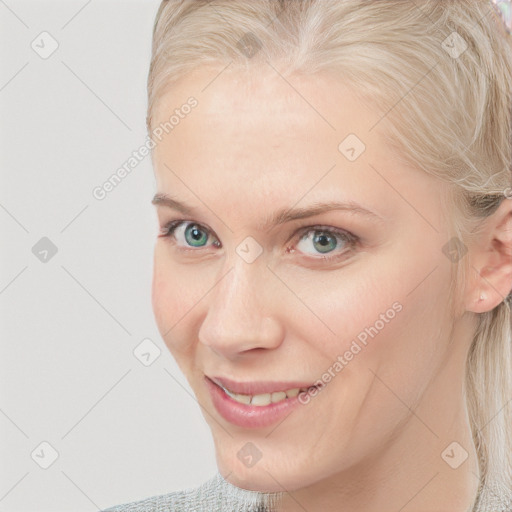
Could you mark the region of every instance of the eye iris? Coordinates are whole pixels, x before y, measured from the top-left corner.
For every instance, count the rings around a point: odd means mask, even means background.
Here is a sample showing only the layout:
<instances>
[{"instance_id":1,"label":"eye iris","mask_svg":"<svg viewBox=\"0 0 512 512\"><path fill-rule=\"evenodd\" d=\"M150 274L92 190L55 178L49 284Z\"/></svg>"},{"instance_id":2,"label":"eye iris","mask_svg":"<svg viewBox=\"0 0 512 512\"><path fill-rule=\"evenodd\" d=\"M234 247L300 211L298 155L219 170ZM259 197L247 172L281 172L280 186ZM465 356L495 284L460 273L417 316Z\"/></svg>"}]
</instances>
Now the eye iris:
<instances>
[{"instance_id":1,"label":"eye iris","mask_svg":"<svg viewBox=\"0 0 512 512\"><path fill-rule=\"evenodd\" d=\"M193 246L201 246L205 244L208 240L208 236L195 224L191 224L186 228L185 233L185 238L188 243ZM189 234L192 238L192 240L189 239Z\"/></svg>"},{"instance_id":2,"label":"eye iris","mask_svg":"<svg viewBox=\"0 0 512 512\"><path fill-rule=\"evenodd\" d=\"M315 234L313 241L315 245L315 249L322 253L325 253L336 248L337 244L337 241L335 237L331 235L321 231ZM321 244L318 248L316 244Z\"/></svg>"}]
</instances>

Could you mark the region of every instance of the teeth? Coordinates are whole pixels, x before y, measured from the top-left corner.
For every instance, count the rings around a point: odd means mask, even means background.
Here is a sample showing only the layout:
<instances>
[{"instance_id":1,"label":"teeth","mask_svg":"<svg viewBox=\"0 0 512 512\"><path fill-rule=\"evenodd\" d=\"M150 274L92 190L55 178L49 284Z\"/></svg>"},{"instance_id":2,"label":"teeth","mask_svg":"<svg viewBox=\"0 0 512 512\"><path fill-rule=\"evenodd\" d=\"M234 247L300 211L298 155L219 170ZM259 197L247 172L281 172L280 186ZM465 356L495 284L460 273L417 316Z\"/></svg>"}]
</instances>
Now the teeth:
<instances>
[{"instance_id":1,"label":"teeth","mask_svg":"<svg viewBox=\"0 0 512 512\"><path fill-rule=\"evenodd\" d=\"M251 405L260 406L264 406L268 405L273 402L272 401L272 395L270 394L262 394L258 395L253 396L251 401Z\"/></svg>"},{"instance_id":2,"label":"teeth","mask_svg":"<svg viewBox=\"0 0 512 512\"><path fill-rule=\"evenodd\" d=\"M286 392L282 391L280 392L276 392L272 393L271 398L271 400L273 403L281 401L287 398L287 396Z\"/></svg>"},{"instance_id":3,"label":"teeth","mask_svg":"<svg viewBox=\"0 0 512 512\"><path fill-rule=\"evenodd\" d=\"M289 390L286 393L286 395L290 398L294 397L298 395L300 390L298 389L300 388L297 388Z\"/></svg>"},{"instance_id":4,"label":"teeth","mask_svg":"<svg viewBox=\"0 0 512 512\"><path fill-rule=\"evenodd\" d=\"M237 394L233 393L226 389L222 388L227 395L237 402L248 405L261 406L266 406L272 403L277 403L289 398L295 397L301 392L307 392L309 388L296 388L284 391L262 394L251 396L252 395Z\"/></svg>"}]
</instances>

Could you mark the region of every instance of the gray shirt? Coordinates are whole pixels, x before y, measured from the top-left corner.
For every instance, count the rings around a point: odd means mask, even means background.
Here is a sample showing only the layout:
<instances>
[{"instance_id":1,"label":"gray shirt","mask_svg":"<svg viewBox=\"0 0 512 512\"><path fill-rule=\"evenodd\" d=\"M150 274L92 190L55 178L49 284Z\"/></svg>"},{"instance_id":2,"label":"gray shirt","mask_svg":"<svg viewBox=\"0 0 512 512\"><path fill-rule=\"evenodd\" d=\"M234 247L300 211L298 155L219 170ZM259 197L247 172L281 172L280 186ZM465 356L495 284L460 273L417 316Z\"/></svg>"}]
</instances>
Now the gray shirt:
<instances>
[{"instance_id":1,"label":"gray shirt","mask_svg":"<svg viewBox=\"0 0 512 512\"><path fill-rule=\"evenodd\" d=\"M214 477L197 487L150 497L138 501L115 506L101 512L270 512L278 510L276 506L280 493L262 493L241 489L224 480L219 472ZM481 487L476 505L472 512L512 512L512 494L499 485L487 485Z\"/></svg>"}]
</instances>

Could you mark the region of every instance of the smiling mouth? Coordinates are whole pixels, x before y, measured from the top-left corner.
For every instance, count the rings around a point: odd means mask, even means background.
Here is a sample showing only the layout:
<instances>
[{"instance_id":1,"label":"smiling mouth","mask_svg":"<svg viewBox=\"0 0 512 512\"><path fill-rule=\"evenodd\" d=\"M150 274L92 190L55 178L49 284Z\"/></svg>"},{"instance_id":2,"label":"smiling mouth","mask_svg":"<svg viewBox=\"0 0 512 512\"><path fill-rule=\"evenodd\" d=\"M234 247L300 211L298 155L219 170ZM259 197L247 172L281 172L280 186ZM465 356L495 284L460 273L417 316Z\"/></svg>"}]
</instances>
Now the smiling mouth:
<instances>
[{"instance_id":1,"label":"smiling mouth","mask_svg":"<svg viewBox=\"0 0 512 512\"><path fill-rule=\"evenodd\" d=\"M232 392L220 384L216 383L227 395L235 401L242 404L263 407L268 405L285 401L285 400L297 397L302 392L306 393L313 388L317 388L317 386L313 386L300 388L293 388L288 390L254 395L241 394Z\"/></svg>"},{"instance_id":2,"label":"smiling mouth","mask_svg":"<svg viewBox=\"0 0 512 512\"><path fill-rule=\"evenodd\" d=\"M320 387L306 381L237 381L229 378L217 376L213 377L205 376L204 382L209 392L213 404L219 414L227 421L234 425L244 428L265 428L281 420L302 404L308 404L310 396L315 396Z\"/></svg>"}]
</instances>

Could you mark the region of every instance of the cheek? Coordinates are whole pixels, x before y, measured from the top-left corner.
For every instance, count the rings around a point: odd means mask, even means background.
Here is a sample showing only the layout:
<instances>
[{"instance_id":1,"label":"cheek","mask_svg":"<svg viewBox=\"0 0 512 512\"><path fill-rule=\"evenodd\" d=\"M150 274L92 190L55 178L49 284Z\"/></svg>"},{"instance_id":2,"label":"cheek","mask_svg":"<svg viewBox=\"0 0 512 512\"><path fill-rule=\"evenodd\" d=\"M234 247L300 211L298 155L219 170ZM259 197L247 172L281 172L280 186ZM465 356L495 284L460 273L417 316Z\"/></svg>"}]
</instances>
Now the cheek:
<instances>
[{"instance_id":1,"label":"cheek","mask_svg":"<svg viewBox=\"0 0 512 512\"><path fill-rule=\"evenodd\" d=\"M155 251L153 269L152 292L152 305L155 318L159 331L163 339L171 351L174 348L178 348L176 341L185 339L180 333L187 320L186 313L190 308L189 291L186 285L187 282L183 272L180 272L172 262L167 254L165 248L157 245Z\"/></svg>"},{"instance_id":2,"label":"cheek","mask_svg":"<svg viewBox=\"0 0 512 512\"><path fill-rule=\"evenodd\" d=\"M173 310L172 303L169 303L171 297L168 296L168 283L160 268L155 263L153 272L152 293L152 305L155 318L159 330L162 335L169 329L172 324L167 317L169 312Z\"/></svg>"},{"instance_id":3,"label":"cheek","mask_svg":"<svg viewBox=\"0 0 512 512\"><path fill-rule=\"evenodd\" d=\"M310 275L300 279L289 276L287 281L300 298L304 305L296 305L295 321L290 320L290 326L300 322L298 329L304 338L321 348L324 355L329 354L333 360L351 348L353 341L357 341L361 347L370 349L373 340L384 340L393 325L400 324L405 304L402 281L381 274L370 264L344 268L337 272L318 273L313 279ZM357 345L353 351L357 352Z\"/></svg>"},{"instance_id":4,"label":"cheek","mask_svg":"<svg viewBox=\"0 0 512 512\"><path fill-rule=\"evenodd\" d=\"M328 273L315 277L315 287L295 279L291 284L312 313L304 309L300 329L303 335L324 355L329 354L333 363L339 355L347 354L349 371L343 373L358 373L362 368L367 374L369 366L376 370L383 365L388 366L390 371L406 363L413 379L415 371L423 370L427 361L430 366L437 364L433 360L442 350L443 338L449 323L446 313L450 278L449 267L440 263L432 274L432 268L436 267L433 255L427 255L422 263L421 257L415 258L414 263L403 257L401 263L400 252L393 251L385 258L381 256L374 261L370 258L364 261L364 269L361 264L337 273ZM401 254L412 254L409 249ZM402 371L394 375L404 375Z\"/></svg>"},{"instance_id":5,"label":"cheek","mask_svg":"<svg viewBox=\"0 0 512 512\"><path fill-rule=\"evenodd\" d=\"M166 344L173 354L177 351L182 352L189 350L191 345L196 339L191 339L191 335L201 314L201 307L205 307L202 300L215 282L193 265L185 265L176 263L169 254L169 249L164 242L157 242L154 255L152 289L152 305L155 318L159 331Z\"/></svg>"},{"instance_id":6,"label":"cheek","mask_svg":"<svg viewBox=\"0 0 512 512\"><path fill-rule=\"evenodd\" d=\"M153 264L152 289L152 306L157 324L162 333L163 323L165 319L164 311L166 310L164 303L166 300L166 282L167 276L164 275L165 271L162 263L162 259L159 253L158 241L154 251Z\"/></svg>"}]
</instances>

